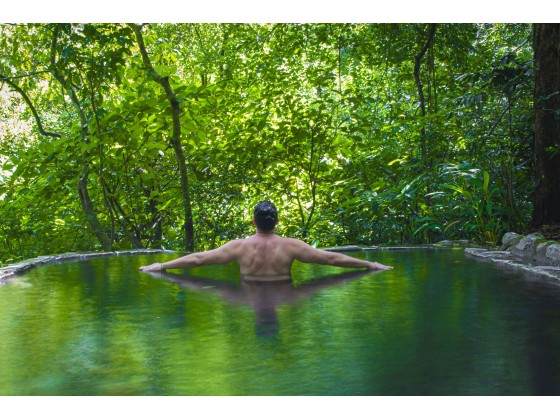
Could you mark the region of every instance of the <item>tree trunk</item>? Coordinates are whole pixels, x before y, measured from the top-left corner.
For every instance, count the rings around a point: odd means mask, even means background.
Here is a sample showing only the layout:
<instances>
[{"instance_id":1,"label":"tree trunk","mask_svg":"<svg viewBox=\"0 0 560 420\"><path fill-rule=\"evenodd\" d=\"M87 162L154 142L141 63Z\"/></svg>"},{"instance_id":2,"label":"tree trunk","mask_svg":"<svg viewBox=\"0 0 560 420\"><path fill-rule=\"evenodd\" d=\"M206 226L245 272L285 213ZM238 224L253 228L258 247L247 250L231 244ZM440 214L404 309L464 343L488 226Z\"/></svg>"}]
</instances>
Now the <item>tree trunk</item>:
<instances>
[{"instance_id":1,"label":"tree trunk","mask_svg":"<svg viewBox=\"0 0 560 420\"><path fill-rule=\"evenodd\" d=\"M96 215L91 198L90 198L87 186L87 172L85 175L81 176L77 183L81 204L87 219L88 223L96 235L101 244L104 251L109 251L113 247L110 239L103 228Z\"/></svg>"},{"instance_id":2,"label":"tree trunk","mask_svg":"<svg viewBox=\"0 0 560 420\"><path fill-rule=\"evenodd\" d=\"M173 128L171 140L171 144L174 150L180 175L183 206L185 221L183 226L185 237L185 250L193 252L194 248L194 233L190 192L187 169L183 149L181 142L180 117L180 109L179 102L169 83L168 77L163 77L156 71L152 65L145 46L140 25L130 24L129 25L135 33L144 65L155 82L161 85L165 92L171 107L172 118L173 122Z\"/></svg>"},{"instance_id":3,"label":"tree trunk","mask_svg":"<svg viewBox=\"0 0 560 420\"><path fill-rule=\"evenodd\" d=\"M429 152L427 145L426 120L425 122L426 110L426 103L420 76L420 67L422 59L432 45L436 30L437 24L434 23L429 25L429 31L427 40L421 51L414 57L414 77L418 92L422 120L421 125L420 140L422 164L427 172L431 167ZM430 177L426 177L425 191L426 195L430 189ZM428 242L432 242L432 232L428 230ZM430 207L430 200L428 195L425 199L426 206ZM417 214L420 210L416 207Z\"/></svg>"},{"instance_id":4,"label":"tree trunk","mask_svg":"<svg viewBox=\"0 0 560 420\"><path fill-rule=\"evenodd\" d=\"M423 48L414 58L415 62L414 69L414 76L417 88L421 112L421 116L425 118L426 112L425 98L424 96L423 89L420 77L420 67L421 61L432 44L436 30L437 24L430 24L428 38ZM421 131L421 151L423 162L427 166L427 161L426 134L425 123L423 120Z\"/></svg>"},{"instance_id":5,"label":"tree trunk","mask_svg":"<svg viewBox=\"0 0 560 420\"><path fill-rule=\"evenodd\" d=\"M534 207L531 224L531 229L537 229L544 225L560 224L560 218L560 147L560 24L556 23L548 24L534 24L534 33L535 90L534 94L535 120L534 161L535 189L533 203Z\"/></svg>"},{"instance_id":6,"label":"tree trunk","mask_svg":"<svg viewBox=\"0 0 560 420\"><path fill-rule=\"evenodd\" d=\"M103 227L98 218L88 191L88 185L89 164L90 158L89 153L84 152L81 157L81 173L77 184L81 205L90 226L100 243L104 251L110 251L112 248L112 242ZM89 130L86 116L82 108L80 101L71 85L67 81L65 77L58 71L56 60L56 47L58 40L59 26L57 26L53 35L51 46L51 54L50 58L51 62L51 71L56 80L61 84L66 94L68 94L79 116L82 129L81 135L83 143L89 143Z\"/></svg>"}]
</instances>

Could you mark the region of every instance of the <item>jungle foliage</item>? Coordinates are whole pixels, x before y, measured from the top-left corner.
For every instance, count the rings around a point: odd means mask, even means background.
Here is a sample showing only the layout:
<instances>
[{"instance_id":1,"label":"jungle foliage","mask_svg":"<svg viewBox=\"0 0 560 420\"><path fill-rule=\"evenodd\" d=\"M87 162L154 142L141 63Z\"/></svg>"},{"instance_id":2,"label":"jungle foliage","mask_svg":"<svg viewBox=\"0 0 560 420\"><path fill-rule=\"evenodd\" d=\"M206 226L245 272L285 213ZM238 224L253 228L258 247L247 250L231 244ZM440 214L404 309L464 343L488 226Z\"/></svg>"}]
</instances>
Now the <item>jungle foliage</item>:
<instances>
[{"instance_id":1,"label":"jungle foliage","mask_svg":"<svg viewBox=\"0 0 560 420\"><path fill-rule=\"evenodd\" d=\"M80 250L151 248L203 250L252 233L251 208L264 197L275 202L280 211L279 233L298 237L316 245L424 243L444 239L471 239L494 244L506 230L524 230L531 214L533 125L533 54L530 24L153 24L140 26L123 24L1 24L0 33L0 264L33 256Z\"/></svg>"}]
</instances>

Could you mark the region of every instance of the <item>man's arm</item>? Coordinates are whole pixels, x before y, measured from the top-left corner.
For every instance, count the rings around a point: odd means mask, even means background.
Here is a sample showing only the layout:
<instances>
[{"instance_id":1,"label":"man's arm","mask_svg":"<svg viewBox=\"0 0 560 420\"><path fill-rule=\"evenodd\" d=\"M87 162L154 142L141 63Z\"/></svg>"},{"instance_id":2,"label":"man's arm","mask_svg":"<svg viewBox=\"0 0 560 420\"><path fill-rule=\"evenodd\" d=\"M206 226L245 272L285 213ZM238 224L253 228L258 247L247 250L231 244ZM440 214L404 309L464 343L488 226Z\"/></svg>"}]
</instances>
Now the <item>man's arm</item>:
<instances>
[{"instance_id":1,"label":"man's arm","mask_svg":"<svg viewBox=\"0 0 560 420\"><path fill-rule=\"evenodd\" d=\"M171 261L160 263L155 263L148 266L140 267L140 271L165 271L166 269L181 268L190 268L214 264L225 264L237 259L238 240L231 241L216 249L208 251L189 254Z\"/></svg>"},{"instance_id":2,"label":"man's arm","mask_svg":"<svg viewBox=\"0 0 560 420\"><path fill-rule=\"evenodd\" d=\"M376 262L371 262L352 257L341 253L322 250L314 248L299 240L294 240L297 248L296 257L295 257L298 261L306 263L312 263L335 266L353 268L365 268L369 270L383 270L392 269L393 267L380 264Z\"/></svg>"}]
</instances>

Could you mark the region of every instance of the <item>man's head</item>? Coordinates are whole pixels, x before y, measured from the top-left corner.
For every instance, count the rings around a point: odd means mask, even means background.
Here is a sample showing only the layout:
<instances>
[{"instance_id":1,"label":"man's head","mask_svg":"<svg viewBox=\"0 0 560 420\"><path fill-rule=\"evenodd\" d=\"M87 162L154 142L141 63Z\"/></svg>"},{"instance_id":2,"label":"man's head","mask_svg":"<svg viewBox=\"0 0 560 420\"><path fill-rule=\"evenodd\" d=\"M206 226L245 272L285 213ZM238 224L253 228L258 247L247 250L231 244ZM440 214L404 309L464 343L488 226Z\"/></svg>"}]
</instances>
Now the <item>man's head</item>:
<instances>
[{"instance_id":1,"label":"man's head","mask_svg":"<svg viewBox=\"0 0 560 420\"><path fill-rule=\"evenodd\" d=\"M275 226L278 221L278 215L276 207L268 200L265 200L260 202L255 206L254 211L254 222L257 228L261 231L265 232L269 232L273 230Z\"/></svg>"}]
</instances>

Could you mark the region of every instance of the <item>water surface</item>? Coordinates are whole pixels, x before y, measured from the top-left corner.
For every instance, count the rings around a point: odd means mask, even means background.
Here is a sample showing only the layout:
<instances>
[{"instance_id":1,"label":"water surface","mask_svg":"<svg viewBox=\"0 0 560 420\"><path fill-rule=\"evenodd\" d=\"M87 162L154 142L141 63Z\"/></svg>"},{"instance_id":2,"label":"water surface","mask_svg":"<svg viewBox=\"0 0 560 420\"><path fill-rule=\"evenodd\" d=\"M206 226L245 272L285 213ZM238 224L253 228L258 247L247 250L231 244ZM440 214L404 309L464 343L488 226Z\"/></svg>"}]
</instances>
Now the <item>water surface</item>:
<instances>
[{"instance_id":1,"label":"water surface","mask_svg":"<svg viewBox=\"0 0 560 420\"><path fill-rule=\"evenodd\" d=\"M461 250L420 250L412 251L370 251L351 255L395 266L393 271L343 276L351 270L300 264L294 265L294 285L241 286L236 264L187 270L171 270L169 277L138 272L138 266L175 257L171 255L118 256L40 267L14 279L13 283L0 287L0 395L525 395L560 394L560 289L464 256Z\"/></svg>"}]
</instances>

